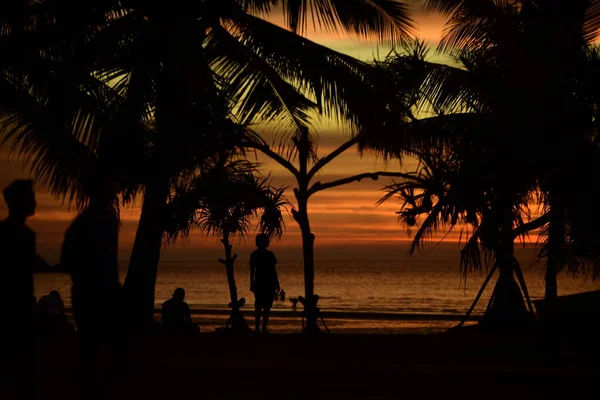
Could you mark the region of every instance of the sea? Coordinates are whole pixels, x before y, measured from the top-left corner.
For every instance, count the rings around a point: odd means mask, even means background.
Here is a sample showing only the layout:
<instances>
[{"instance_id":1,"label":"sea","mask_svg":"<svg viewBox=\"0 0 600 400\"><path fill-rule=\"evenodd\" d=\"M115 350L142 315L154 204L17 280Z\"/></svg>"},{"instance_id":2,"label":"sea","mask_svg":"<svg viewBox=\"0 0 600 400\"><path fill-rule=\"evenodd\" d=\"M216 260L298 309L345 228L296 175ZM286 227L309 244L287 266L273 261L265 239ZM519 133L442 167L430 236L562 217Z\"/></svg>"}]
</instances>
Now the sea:
<instances>
[{"instance_id":1,"label":"sea","mask_svg":"<svg viewBox=\"0 0 600 400\"><path fill-rule=\"evenodd\" d=\"M469 274L464 280L456 260L409 260L364 261L356 260L317 260L315 264L315 292L320 296L319 305L322 312L321 327L342 333L360 332L373 333L429 333L442 331L458 324L471 306L487 275L485 271ZM161 264L156 285L156 305L158 310L163 302L170 298L175 288L182 287L186 290L186 300L193 310L194 318L205 332L227 325L229 295L225 269L219 262L171 261ZM300 331L302 322L301 305L295 311L291 300L304 293L302 261L285 260L278 263L278 272L281 285L286 294L285 300L276 300L273 307L272 331L289 332ZM63 274L36 274L35 289L38 298L52 290L59 290L68 308L70 304L70 278ZM558 280L559 296L600 289L600 282L589 278L561 273ZM236 266L235 275L239 295L248 301L244 308L247 320L252 324L252 311L253 295L249 289L249 267L241 262ZM532 300L543 299L544 289L543 270L539 264L532 263L523 267L528 290ZM492 279L473 311L473 317L466 323L472 323L484 313L496 279ZM121 279L126 275L126 265L122 265L120 273Z\"/></svg>"}]
</instances>

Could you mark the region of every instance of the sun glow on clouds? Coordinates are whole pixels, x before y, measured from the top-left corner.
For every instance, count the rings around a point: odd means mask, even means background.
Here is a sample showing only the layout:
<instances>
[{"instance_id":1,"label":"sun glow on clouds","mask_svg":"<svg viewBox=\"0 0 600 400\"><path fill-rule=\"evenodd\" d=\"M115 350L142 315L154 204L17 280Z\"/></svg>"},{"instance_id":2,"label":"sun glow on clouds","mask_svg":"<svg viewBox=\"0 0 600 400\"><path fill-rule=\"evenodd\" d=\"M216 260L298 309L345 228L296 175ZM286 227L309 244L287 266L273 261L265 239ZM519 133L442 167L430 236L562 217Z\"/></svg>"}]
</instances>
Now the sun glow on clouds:
<instances>
[{"instance_id":1,"label":"sun glow on clouds","mask_svg":"<svg viewBox=\"0 0 600 400\"><path fill-rule=\"evenodd\" d=\"M303 34L311 40L317 43L328 47L340 52L357 58L364 61L384 58L390 52L391 47L386 43L376 44L372 38L359 37L355 35L342 32L336 32L326 31L313 24L309 19L306 30ZM444 29L445 18L441 15L425 11L416 1L407 1L413 17L416 22L412 32L415 37L423 41L433 50L439 41ZM284 27L285 23L283 12L279 10L270 15L269 20L276 25ZM430 53L430 61L441 62L446 59L442 56L433 52Z\"/></svg>"},{"instance_id":2,"label":"sun glow on clouds","mask_svg":"<svg viewBox=\"0 0 600 400\"><path fill-rule=\"evenodd\" d=\"M365 246L373 253L386 248L389 254L405 253L410 238L405 227L398 223L396 213L401 205L394 200L376 207L377 202L383 194L381 190L392 179L381 179L375 182L369 180L317 193L311 200L309 206L312 229L316 236L316 251L318 257L337 257L352 254ZM38 244L41 254L52 260L56 260L64 232L76 214L74 208L51 196L38 184L38 211L29 223L38 234ZM327 166L314 180L325 182L365 172L398 170L398 165L393 163L386 165L382 160L371 154L366 154L360 157L355 149L351 149ZM311 31L306 33L309 38L319 43L364 60L371 60L378 55L378 47L371 41L347 35ZM172 258L182 257L189 258L197 257L214 259L220 252L220 244L216 238L209 238L196 230L188 239L166 247L166 254ZM132 246L140 211L140 203L121 208L121 241L120 246L124 261ZM438 16L426 14L416 9L417 35L434 47L443 29L443 19ZM255 160L262 164L260 169L264 175L271 175L274 185L288 186L287 197L293 202L293 181L289 173L263 156L257 155ZM319 155L324 156L347 138L340 126L317 127L319 138ZM6 150L0 150L0 183L3 187L14 179L28 177L21 164L13 159L9 161ZM289 216L286 220L287 231L281 241L276 244L278 249L287 249L290 258L300 258L300 233L294 221ZM247 251L253 247L253 241L251 237L244 240L236 240L235 246ZM279 14L270 18L274 23L283 25L283 16ZM456 232L446 236L445 241L457 241L460 235ZM403 166L409 170L416 165L414 160L405 160ZM382 44L379 48L379 54L385 56L390 49ZM6 217L6 209L2 203L0 218ZM444 234L437 236L438 241Z\"/></svg>"}]
</instances>

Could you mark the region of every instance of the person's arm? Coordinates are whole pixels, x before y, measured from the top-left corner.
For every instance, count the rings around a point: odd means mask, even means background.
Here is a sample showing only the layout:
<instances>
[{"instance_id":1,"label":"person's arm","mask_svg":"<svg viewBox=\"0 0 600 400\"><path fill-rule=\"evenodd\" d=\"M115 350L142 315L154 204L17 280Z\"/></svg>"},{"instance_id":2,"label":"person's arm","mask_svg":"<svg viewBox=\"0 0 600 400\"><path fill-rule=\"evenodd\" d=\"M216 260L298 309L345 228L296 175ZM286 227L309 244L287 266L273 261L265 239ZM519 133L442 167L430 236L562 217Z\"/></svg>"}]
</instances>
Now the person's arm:
<instances>
[{"instance_id":1,"label":"person's arm","mask_svg":"<svg viewBox=\"0 0 600 400\"><path fill-rule=\"evenodd\" d=\"M52 265L52 266L45 261L39 254L36 254L35 273L52 273L65 272L62 268L60 263L58 264Z\"/></svg>"},{"instance_id":2,"label":"person's arm","mask_svg":"<svg viewBox=\"0 0 600 400\"><path fill-rule=\"evenodd\" d=\"M191 313L189 305L186 303L184 303L185 307L185 322L189 324L192 322L191 315Z\"/></svg>"},{"instance_id":3,"label":"person's arm","mask_svg":"<svg viewBox=\"0 0 600 400\"><path fill-rule=\"evenodd\" d=\"M33 267L33 272L37 273L50 272L59 272L52 266L51 266L37 253L36 242L37 241L35 232L31 231L27 238L30 242L29 248L32 252L35 259Z\"/></svg>"},{"instance_id":4,"label":"person's arm","mask_svg":"<svg viewBox=\"0 0 600 400\"><path fill-rule=\"evenodd\" d=\"M255 275L256 267L254 263L254 258L252 254L250 257L250 291L253 292L254 292L255 284Z\"/></svg>"},{"instance_id":5,"label":"person's arm","mask_svg":"<svg viewBox=\"0 0 600 400\"><path fill-rule=\"evenodd\" d=\"M274 278L276 285L276 291L279 292L280 290L280 285L277 272L276 265L278 262L274 254L273 255L273 268Z\"/></svg>"}]
</instances>

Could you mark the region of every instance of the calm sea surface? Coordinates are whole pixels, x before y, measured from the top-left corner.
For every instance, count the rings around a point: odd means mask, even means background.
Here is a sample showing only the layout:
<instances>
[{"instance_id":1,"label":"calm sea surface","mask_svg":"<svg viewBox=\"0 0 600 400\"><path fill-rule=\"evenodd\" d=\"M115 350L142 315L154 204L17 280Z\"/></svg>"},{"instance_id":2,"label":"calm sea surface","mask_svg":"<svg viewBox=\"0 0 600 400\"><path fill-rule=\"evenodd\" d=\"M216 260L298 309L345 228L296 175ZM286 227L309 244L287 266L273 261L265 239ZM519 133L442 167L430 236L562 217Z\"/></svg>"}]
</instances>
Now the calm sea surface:
<instances>
[{"instance_id":1,"label":"calm sea surface","mask_svg":"<svg viewBox=\"0 0 600 400\"><path fill-rule=\"evenodd\" d=\"M324 311L379 313L424 314L455 316L465 313L471 304L485 278L485 274L469 276L464 286L456 261L331 261L316 261L315 292L321 296L320 307ZM228 289L224 267L216 262L177 262L162 265L159 272L156 290L157 305L168 299L176 287L184 287L187 293L186 300L193 309L225 309L229 300ZM290 298L303 294L303 275L300 261L282 261L278 266L281 285L286 292L288 300L275 302L274 309L291 310ZM70 300L70 281L68 276L60 274L38 274L35 280L37 298L53 289L59 290L68 304ZM559 277L559 294L563 295L599 289L600 283L581 277L575 278L564 274ZM524 270L532 300L543 297L544 286L543 271L538 267L532 266ZM253 302L252 294L249 290L249 269L242 259L236 267L236 278L239 295ZM493 285L489 285L474 314L481 314L485 308ZM125 276L126 269L122 268L121 279Z\"/></svg>"}]
</instances>

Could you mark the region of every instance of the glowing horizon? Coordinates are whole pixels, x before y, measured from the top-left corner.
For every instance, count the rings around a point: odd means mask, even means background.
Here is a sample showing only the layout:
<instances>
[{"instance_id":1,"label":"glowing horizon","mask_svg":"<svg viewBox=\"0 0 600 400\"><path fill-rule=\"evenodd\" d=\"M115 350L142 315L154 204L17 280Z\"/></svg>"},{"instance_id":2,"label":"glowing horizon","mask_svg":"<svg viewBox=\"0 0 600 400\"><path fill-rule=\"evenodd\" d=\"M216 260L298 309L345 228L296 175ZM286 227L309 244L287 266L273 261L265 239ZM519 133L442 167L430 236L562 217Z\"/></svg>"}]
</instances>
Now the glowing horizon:
<instances>
[{"instance_id":1,"label":"glowing horizon","mask_svg":"<svg viewBox=\"0 0 600 400\"><path fill-rule=\"evenodd\" d=\"M318 193L311 199L309 207L312 229L316 236L317 254L328 249L338 249L340 256L357 247L369 247L374 254L379 249L388 249L391 255L395 249L405 251L410 240L405 227L398 223L396 213L401 205L392 200L376 208L376 203L383 194L381 190L392 179L381 179L377 181L364 181ZM50 259L56 259L65 229L76 214L75 209L54 198L38 184L37 190L38 210L29 223L37 233L39 252ZM398 170L372 154L358 155L356 149L351 149L327 166L315 180L328 181L365 172L385 170ZM383 56L390 49L384 45L377 46L374 42L348 35L317 32L313 30L306 33L310 39L341 52L365 60L372 59L378 49ZM417 34L433 47L442 33L444 20L440 16L427 14L419 9L414 16L417 21ZM120 243L121 252L126 255L132 247L140 211L139 203L121 209L122 225ZM220 250L220 243L214 238L206 238L200 231L192 232L191 237L169 249L187 249L183 253L197 254L206 252L217 254ZM4 171L0 176L0 184L4 187L13 179L29 177L22 164L8 157L8 148L0 149L0 162ZM260 169L264 175L271 175L274 185L293 187L294 183L289 173L260 154L256 159L262 165ZM319 131L319 155L323 156L343 142L347 137L343 132L343 127ZM286 219L287 232L277 246L292 251L296 249L299 257L300 235L296 224L291 218ZM446 243L458 243L461 232L455 232L443 238ZM275 14L269 19L276 24L283 24L283 15ZM251 237L246 239L244 249L252 248L253 241ZM0 218L6 217L6 207L2 201ZM433 245L447 233L442 232L433 238ZM410 168L415 161L405 159L404 168ZM294 202L292 190L286 192L289 200Z\"/></svg>"}]
</instances>

